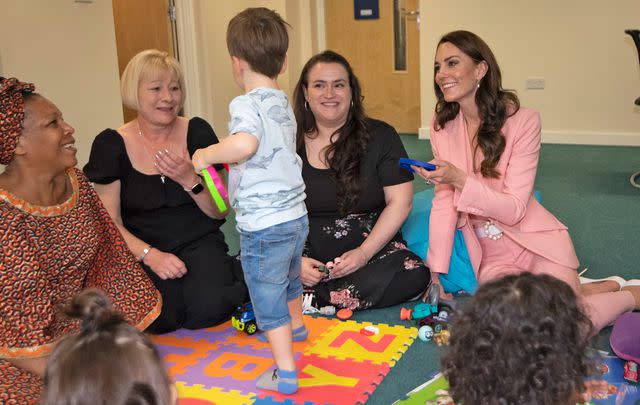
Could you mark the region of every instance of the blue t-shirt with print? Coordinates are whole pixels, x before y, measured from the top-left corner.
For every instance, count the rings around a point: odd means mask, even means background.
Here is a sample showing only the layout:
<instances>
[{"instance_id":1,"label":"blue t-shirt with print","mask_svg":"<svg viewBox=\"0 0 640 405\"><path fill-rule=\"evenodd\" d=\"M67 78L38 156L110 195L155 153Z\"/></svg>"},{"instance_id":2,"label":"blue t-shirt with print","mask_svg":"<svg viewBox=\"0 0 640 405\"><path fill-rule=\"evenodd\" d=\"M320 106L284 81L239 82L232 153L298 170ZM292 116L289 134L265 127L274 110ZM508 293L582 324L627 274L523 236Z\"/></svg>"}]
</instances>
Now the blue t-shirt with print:
<instances>
[{"instance_id":1,"label":"blue t-shirt with print","mask_svg":"<svg viewBox=\"0 0 640 405\"><path fill-rule=\"evenodd\" d=\"M301 175L302 165L301 159L296 153L295 139L296 127L296 120L286 94L280 90L260 87L233 99L229 106L230 114L229 130L230 136L240 132L251 134L258 139L259 145L255 154L245 161L231 165L229 173L229 189L231 205L235 211L238 228L244 231L255 231L302 217L306 214L305 197L305 185Z\"/></svg>"}]
</instances>

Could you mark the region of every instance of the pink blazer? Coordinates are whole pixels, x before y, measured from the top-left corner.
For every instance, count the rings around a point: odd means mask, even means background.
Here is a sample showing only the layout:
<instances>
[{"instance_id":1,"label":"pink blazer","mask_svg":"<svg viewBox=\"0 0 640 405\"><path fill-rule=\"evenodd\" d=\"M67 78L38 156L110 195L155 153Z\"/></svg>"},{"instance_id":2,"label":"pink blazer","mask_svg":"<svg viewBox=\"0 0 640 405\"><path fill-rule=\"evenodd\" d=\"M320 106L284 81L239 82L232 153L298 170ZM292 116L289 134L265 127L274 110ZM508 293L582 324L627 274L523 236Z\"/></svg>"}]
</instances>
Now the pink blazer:
<instances>
[{"instance_id":1,"label":"pink blazer","mask_svg":"<svg viewBox=\"0 0 640 405\"><path fill-rule=\"evenodd\" d=\"M461 192L450 185L437 185L430 215L429 232L429 245L426 262L433 272L448 273L455 228L461 227L474 271L477 275L482 257L482 250L469 219L469 214L490 218L504 233L529 250L554 262L576 269L579 264L571 239L565 226L535 199L533 192L541 142L540 134L541 130L540 117L537 111L521 107L518 112L506 120L502 130L507 142L496 169L502 174L498 179L488 179L473 171L473 157L462 112L439 131L435 130L435 117L432 121L430 139L435 158L448 161L470 174ZM477 158L478 165L483 159L479 150Z\"/></svg>"}]
</instances>

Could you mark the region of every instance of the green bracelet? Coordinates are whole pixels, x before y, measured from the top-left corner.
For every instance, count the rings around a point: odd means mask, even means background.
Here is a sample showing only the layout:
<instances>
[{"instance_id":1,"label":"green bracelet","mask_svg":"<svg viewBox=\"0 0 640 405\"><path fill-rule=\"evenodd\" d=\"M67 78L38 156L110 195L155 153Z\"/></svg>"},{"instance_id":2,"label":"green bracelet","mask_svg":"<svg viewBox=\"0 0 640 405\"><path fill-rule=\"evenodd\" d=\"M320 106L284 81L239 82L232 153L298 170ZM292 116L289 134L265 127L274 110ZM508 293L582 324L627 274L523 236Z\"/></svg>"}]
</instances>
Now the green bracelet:
<instances>
[{"instance_id":1,"label":"green bracelet","mask_svg":"<svg viewBox=\"0 0 640 405\"><path fill-rule=\"evenodd\" d=\"M220 212L225 212L227 209L227 207L222 196L217 188L213 178L211 172L215 173L215 175L219 182L220 182L219 178L215 172L215 168L211 166L202 170L202 174L206 185L209 191L212 196L217 207ZM224 186L220 185L224 189ZM226 190L224 190L225 194L226 194Z\"/></svg>"}]
</instances>

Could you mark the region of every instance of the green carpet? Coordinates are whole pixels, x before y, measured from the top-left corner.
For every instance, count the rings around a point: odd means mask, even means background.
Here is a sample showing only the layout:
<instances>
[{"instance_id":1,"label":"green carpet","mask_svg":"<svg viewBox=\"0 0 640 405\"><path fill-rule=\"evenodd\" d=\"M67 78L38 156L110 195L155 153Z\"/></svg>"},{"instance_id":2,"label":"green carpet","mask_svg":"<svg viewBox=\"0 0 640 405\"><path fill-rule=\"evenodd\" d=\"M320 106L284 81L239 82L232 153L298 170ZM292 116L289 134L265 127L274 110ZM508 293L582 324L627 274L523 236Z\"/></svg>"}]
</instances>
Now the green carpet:
<instances>
[{"instance_id":1,"label":"green carpet","mask_svg":"<svg viewBox=\"0 0 640 405\"><path fill-rule=\"evenodd\" d=\"M626 278L640 278L640 249L638 245L638 230L640 226L640 189L633 188L629 183L629 176L640 169L640 148L545 144L542 148L538 174L535 188L541 192L543 205L569 227L581 264L581 268L588 267L587 275L595 278L616 274ZM402 397L409 391L425 381L439 366L439 360L445 348L416 340L375 391L367 403L369 405L387 405ZM354 315L354 320L393 324L408 324L399 318L401 305L392 308L361 311ZM419 140L416 135L401 135L410 158L430 161L432 157L428 140ZM231 217L223 227L231 253L237 252L239 243L234 221ZM610 328L601 333L596 340L596 347L607 350ZM421 191L427 187L421 180L414 180L414 191Z\"/></svg>"}]
</instances>

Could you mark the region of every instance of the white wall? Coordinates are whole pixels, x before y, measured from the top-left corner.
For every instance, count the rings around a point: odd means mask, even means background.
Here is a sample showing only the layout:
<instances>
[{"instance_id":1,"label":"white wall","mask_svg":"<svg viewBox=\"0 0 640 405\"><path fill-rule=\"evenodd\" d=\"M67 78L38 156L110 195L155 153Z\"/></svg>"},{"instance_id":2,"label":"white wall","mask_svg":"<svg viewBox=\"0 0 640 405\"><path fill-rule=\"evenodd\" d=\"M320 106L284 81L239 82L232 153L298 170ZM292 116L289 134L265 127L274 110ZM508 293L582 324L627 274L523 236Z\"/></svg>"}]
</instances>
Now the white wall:
<instances>
[{"instance_id":1,"label":"white wall","mask_svg":"<svg viewBox=\"0 0 640 405\"><path fill-rule=\"evenodd\" d=\"M227 136L228 105L235 96L242 94L242 90L233 81L230 59L226 45L226 28L231 18L247 7L265 7L276 10L292 27L289 32L290 42L288 57L289 62L287 71L278 78L279 85L289 96L297 81L301 67L314 52L313 46L314 40L311 21L315 12L312 2L293 0L237 0L226 2L203 0L196 0L195 6L198 17L196 29L199 37L199 44L202 57L201 72L205 82L206 92L205 110L210 112L206 117L214 127L219 138Z\"/></svg>"},{"instance_id":2,"label":"white wall","mask_svg":"<svg viewBox=\"0 0 640 405\"><path fill-rule=\"evenodd\" d=\"M123 121L119 91L119 80L112 6L110 0L95 0L91 3L77 3L72 0L0 0L0 74L36 83L37 90L57 104L67 120L76 130L79 166L86 164L93 139L105 127L117 128ZM236 0L232 1L182 0L180 6L193 7L195 38L195 45L198 49L199 65L195 69L200 75L202 86L201 106L195 110L200 111L203 117L213 124L219 136L226 136L228 116L228 103L242 92L233 81L225 37L227 23L238 12L248 7L264 6L278 11L292 26L290 33L289 70L279 78L280 86L289 94L296 83L301 66L316 51L317 35L314 24L317 0Z\"/></svg>"},{"instance_id":3,"label":"white wall","mask_svg":"<svg viewBox=\"0 0 640 405\"><path fill-rule=\"evenodd\" d=\"M452 30L463 29L473 31L484 39L494 51L502 70L504 87L516 90L523 105L537 109L541 112L543 120L543 141L566 143L579 143L640 145L640 110L632 104L640 94L640 70L636 49L630 37L624 33L624 29L640 28L640 0L617 0L613 3L594 0L539 0L535 1L461 0L450 2L420 0L422 24L421 37L421 66L422 134L428 126L435 104L433 88L433 61L437 42L442 35ZM546 82L545 90L527 90L524 85L528 77L544 77Z\"/></svg>"},{"instance_id":4,"label":"white wall","mask_svg":"<svg viewBox=\"0 0 640 405\"><path fill-rule=\"evenodd\" d=\"M298 34L298 28L293 21L298 18L301 6L292 4L292 0L266 0L262 1L250 0L219 1L199 0L195 3L198 17L198 21L196 29L199 34L199 43L202 59L201 74L205 81L206 104L205 109L210 115L206 117L214 127L219 138L224 138L227 134L227 124L229 120L229 104L233 98L243 93L241 89L235 84L231 70L231 60L227 47L226 38L227 26L233 16L248 7L266 7L277 11L293 28L290 32L289 69L278 78L278 83L287 94L297 78L291 80L292 64L298 63L299 55L297 49L302 40ZM287 13L292 13L291 18Z\"/></svg>"},{"instance_id":5,"label":"white wall","mask_svg":"<svg viewBox=\"0 0 640 405\"><path fill-rule=\"evenodd\" d=\"M543 118L543 140L550 141L640 145L640 110L633 107L633 100L640 95L640 70L637 54L631 38L622 32L627 28L640 28L640 0L616 0L615 5L594 0L536 1L461 0L454 2L420 1L422 13L421 50L422 77L421 86L423 133L430 119L435 102L432 86L432 66L436 43L440 36L450 30L464 28L474 31L483 37L495 51L503 71L505 86L517 90L523 104L540 110ZM91 3L77 3L70 0L0 0L0 74L35 82L39 91L56 103L76 130L80 166L86 162L92 140L103 128L119 126L123 120L120 101L115 39L111 2L107 0L95 0ZM220 136L226 135L229 101L241 92L233 82L225 40L226 25L232 16L246 7L264 6L277 10L292 26L288 72L280 80L281 87L289 93L297 81L302 64L323 45L314 25L324 17L317 14L316 5L322 6L322 0L237 0L231 1L193 0L195 4L196 27L201 59L200 72L205 85L205 118L214 124ZM546 79L546 89L541 91L525 90L526 77L541 77Z\"/></svg>"},{"instance_id":6,"label":"white wall","mask_svg":"<svg viewBox=\"0 0 640 405\"><path fill-rule=\"evenodd\" d=\"M0 73L4 76L13 76L36 84L36 91L53 101L63 113L65 118L76 130L75 138L78 149L79 167L86 163L93 139L102 130L108 127L118 127L123 123L123 117L120 100L116 45L111 1L97 0L92 3L76 3L71 0L0 0Z\"/></svg>"},{"instance_id":7,"label":"white wall","mask_svg":"<svg viewBox=\"0 0 640 405\"><path fill-rule=\"evenodd\" d=\"M292 27L290 31L290 43L288 55L289 67L288 65L289 83L288 93L291 95L299 79L299 75L302 68L307 61L312 56L318 52L316 19L316 0L290 1L286 2L287 21Z\"/></svg>"}]
</instances>

